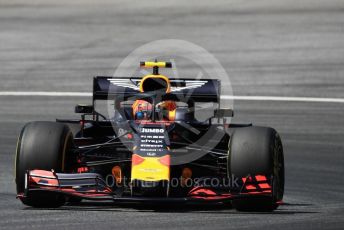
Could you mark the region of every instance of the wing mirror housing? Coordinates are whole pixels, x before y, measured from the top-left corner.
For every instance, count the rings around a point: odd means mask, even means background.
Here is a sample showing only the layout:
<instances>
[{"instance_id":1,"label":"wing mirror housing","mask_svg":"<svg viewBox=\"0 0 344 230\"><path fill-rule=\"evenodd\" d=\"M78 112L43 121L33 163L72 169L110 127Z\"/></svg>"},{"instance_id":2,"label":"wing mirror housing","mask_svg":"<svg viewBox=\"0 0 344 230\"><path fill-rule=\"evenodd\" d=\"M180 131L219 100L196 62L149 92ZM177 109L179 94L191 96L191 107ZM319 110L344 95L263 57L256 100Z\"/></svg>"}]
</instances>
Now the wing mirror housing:
<instances>
[{"instance_id":1,"label":"wing mirror housing","mask_svg":"<svg viewBox=\"0 0 344 230\"><path fill-rule=\"evenodd\" d=\"M94 107L91 105L79 104L75 106L75 113L88 114L92 114L94 111Z\"/></svg>"},{"instance_id":2,"label":"wing mirror housing","mask_svg":"<svg viewBox=\"0 0 344 230\"><path fill-rule=\"evenodd\" d=\"M233 117L234 115L234 111L231 109L216 109L214 112L214 118L224 118Z\"/></svg>"}]
</instances>

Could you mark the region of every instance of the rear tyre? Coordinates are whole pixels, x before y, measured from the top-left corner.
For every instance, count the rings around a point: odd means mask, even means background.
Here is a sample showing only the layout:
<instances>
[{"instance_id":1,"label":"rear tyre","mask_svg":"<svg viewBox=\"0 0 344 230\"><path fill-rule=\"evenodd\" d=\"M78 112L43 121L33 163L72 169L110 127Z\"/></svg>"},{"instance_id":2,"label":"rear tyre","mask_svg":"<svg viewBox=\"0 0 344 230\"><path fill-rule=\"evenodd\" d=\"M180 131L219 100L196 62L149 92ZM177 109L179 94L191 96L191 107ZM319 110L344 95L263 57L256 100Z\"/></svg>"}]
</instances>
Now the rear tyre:
<instances>
[{"instance_id":1,"label":"rear tyre","mask_svg":"<svg viewBox=\"0 0 344 230\"><path fill-rule=\"evenodd\" d=\"M15 164L16 168L15 170L16 174L15 176L17 192L19 194L24 193L25 187L25 173L29 170L37 169L46 170L53 170L56 172L64 172L69 166L65 163L69 162L67 158L70 158L69 151L73 145L73 136L68 126L60 123L52 122L32 122L25 125L21 132L17 142L16 159ZM35 207L59 207L65 203L65 196L48 192L36 192L34 193L29 193L27 197L21 199L24 204Z\"/></svg>"},{"instance_id":2,"label":"rear tyre","mask_svg":"<svg viewBox=\"0 0 344 230\"><path fill-rule=\"evenodd\" d=\"M228 169L229 176L233 175L240 178L250 175L265 175L269 178L272 177L272 197L256 197L234 200L232 203L234 208L241 211L270 211L275 210L278 206L278 201L282 200L284 191L284 162L282 142L277 132L273 128L257 127L236 128L232 135L229 146Z\"/></svg>"}]
</instances>

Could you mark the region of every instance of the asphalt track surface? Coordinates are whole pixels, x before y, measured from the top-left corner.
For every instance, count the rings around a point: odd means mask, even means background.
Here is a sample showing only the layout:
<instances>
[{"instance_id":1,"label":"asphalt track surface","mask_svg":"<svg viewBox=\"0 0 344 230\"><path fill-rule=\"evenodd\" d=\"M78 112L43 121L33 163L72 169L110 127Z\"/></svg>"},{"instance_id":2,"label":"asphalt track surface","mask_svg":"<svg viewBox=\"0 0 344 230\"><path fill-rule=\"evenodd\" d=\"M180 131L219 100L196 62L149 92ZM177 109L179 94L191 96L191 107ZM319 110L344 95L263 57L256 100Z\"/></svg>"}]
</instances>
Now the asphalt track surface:
<instances>
[{"instance_id":1,"label":"asphalt track surface","mask_svg":"<svg viewBox=\"0 0 344 230\"><path fill-rule=\"evenodd\" d=\"M113 2L99 1L95 4L84 1L59 3L53 2L0 1L0 91L51 91L90 92L92 75L111 75L122 59L138 46L157 39L176 38L196 43L214 54L225 68L231 79L234 95L344 98L344 1L252 1L197 2L187 1L168 2L142 1L133 2L123 1ZM284 204L274 213L243 213L224 207L172 207L159 208L140 206L121 206L88 204L77 206L67 206L57 209L33 209L23 206L15 197L13 167L16 138L24 123L35 120L52 120L56 118L75 118L72 107L77 103L88 103L88 97L6 96L0 96L0 229L47 228L74 229L116 228L143 229L161 228L168 229L277 229L344 229L344 104L327 102L235 101L236 116L233 121L274 127L281 133L285 152L286 176ZM186 74L192 72L191 67L184 70Z\"/></svg>"}]
</instances>

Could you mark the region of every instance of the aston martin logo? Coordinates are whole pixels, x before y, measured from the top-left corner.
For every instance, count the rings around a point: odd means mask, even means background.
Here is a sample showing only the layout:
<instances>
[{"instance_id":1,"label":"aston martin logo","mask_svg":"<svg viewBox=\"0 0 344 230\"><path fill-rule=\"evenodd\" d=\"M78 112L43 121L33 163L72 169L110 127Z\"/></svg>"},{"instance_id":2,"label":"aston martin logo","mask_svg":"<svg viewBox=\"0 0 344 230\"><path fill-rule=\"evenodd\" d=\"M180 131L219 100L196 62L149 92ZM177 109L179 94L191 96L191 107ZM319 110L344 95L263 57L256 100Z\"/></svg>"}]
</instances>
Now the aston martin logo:
<instances>
[{"instance_id":1,"label":"aston martin logo","mask_svg":"<svg viewBox=\"0 0 344 230\"><path fill-rule=\"evenodd\" d=\"M123 88L128 88L139 91L139 87L140 81L139 79L129 79L113 78L109 78L106 80L109 80L111 84L115 85L116 86L125 87Z\"/></svg>"},{"instance_id":2,"label":"aston martin logo","mask_svg":"<svg viewBox=\"0 0 344 230\"><path fill-rule=\"evenodd\" d=\"M179 87L171 87L171 92L176 92L181 91L185 89L191 89L198 88L202 86L208 82L209 81L195 80L182 80L185 82L185 86Z\"/></svg>"},{"instance_id":3,"label":"aston martin logo","mask_svg":"<svg viewBox=\"0 0 344 230\"><path fill-rule=\"evenodd\" d=\"M171 85L171 92L178 92L187 89L193 89L201 87L209 81L203 80L184 80L176 79L174 80L170 80L172 87ZM137 78L128 79L114 78L109 78L106 80L109 80L111 84L121 87L128 88L138 91L139 92L141 79ZM173 86L174 85L184 85L182 86Z\"/></svg>"}]
</instances>

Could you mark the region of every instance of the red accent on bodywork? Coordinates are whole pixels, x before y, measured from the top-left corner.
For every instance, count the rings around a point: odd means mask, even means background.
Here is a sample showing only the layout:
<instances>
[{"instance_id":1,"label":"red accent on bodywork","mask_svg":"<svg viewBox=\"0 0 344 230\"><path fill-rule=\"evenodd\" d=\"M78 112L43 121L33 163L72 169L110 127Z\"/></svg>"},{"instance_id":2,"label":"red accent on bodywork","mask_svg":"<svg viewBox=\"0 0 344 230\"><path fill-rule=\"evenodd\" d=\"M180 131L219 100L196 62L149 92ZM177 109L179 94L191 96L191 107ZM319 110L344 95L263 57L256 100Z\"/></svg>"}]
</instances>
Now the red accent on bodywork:
<instances>
[{"instance_id":1,"label":"red accent on bodywork","mask_svg":"<svg viewBox=\"0 0 344 230\"><path fill-rule=\"evenodd\" d=\"M207 195L215 195L217 194L213 191L209 189L200 187L197 187L193 188L191 191L190 189L189 195L198 195L202 194Z\"/></svg>"},{"instance_id":2,"label":"red accent on bodywork","mask_svg":"<svg viewBox=\"0 0 344 230\"><path fill-rule=\"evenodd\" d=\"M30 172L30 176L36 176L34 175L45 177L52 178L56 178L53 172L52 171L42 170L31 170Z\"/></svg>"},{"instance_id":3,"label":"red accent on bodywork","mask_svg":"<svg viewBox=\"0 0 344 230\"><path fill-rule=\"evenodd\" d=\"M53 172L49 171L41 170L34 170L30 171L29 181L30 185L31 183L38 184L42 184L48 186L59 186L59 185L58 181Z\"/></svg>"},{"instance_id":4,"label":"red accent on bodywork","mask_svg":"<svg viewBox=\"0 0 344 230\"><path fill-rule=\"evenodd\" d=\"M256 190L257 188L255 186L251 185L246 185L246 189L249 190Z\"/></svg>"},{"instance_id":5,"label":"red accent on bodywork","mask_svg":"<svg viewBox=\"0 0 344 230\"><path fill-rule=\"evenodd\" d=\"M57 189L63 192L72 193L70 194L77 195L88 196L92 197L99 196L103 196L105 192L106 193L112 193L112 190L108 188L106 188L103 190L90 189L86 191L80 192L75 189L71 188L60 188L62 189Z\"/></svg>"},{"instance_id":6,"label":"red accent on bodywork","mask_svg":"<svg viewBox=\"0 0 344 230\"><path fill-rule=\"evenodd\" d=\"M168 126L172 124L174 122L164 120L160 121L157 121L153 122L150 120L136 120L138 121L134 121L138 124L142 124L146 125L153 124L151 125L158 124L162 124L166 126Z\"/></svg>"},{"instance_id":7,"label":"red accent on bodywork","mask_svg":"<svg viewBox=\"0 0 344 230\"><path fill-rule=\"evenodd\" d=\"M166 166L170 166L170 155L166 155L164 156L160 158L159 157L159 162L164 165Z\"/></svg>"},{"instance_id":8,"label":"red accent on bodywork","mask_svg":"<svg viewBox=\"0 0 344 230\"><path fill-rule=\"evenodd\" d=\"M264 183L262 184L258 184L261 189L270 189L271 187L268 183Z\"/></svg>"},{"instance_id":9,"label":"red accent on bodywork","mask_svg":"<svg viewBox=\"0 0 344 230\"><path fill-rule=\"evenodd\" d=\"M204 200L215 200L222 201L224 199L228 199L232 197L231 195L227 194L226 195L210 196L191 196L192 198Z\"/></svg>"},{"instance_id":10,"label":"red accent on bodywork","mask_svg":"<svg viewBox=\"0 0 344 230\"><path fill-rule=\"evenodd\" d=\"M88 167L79 167L77 170L78 173L81 173L88 172Z\"/></svg>"},{"instance_id":11,"label":"red accent on bodywork","mask_svg":"<svg viewBox=\"0 0 344 230\"><path fill-rule=\"evenodd\" d=\"M265 191L261 191L263 192L257 191L252 191L239 193L243 195L244 194L256 194L254 195L261 194L270 194L271 192L271 190L267 190Z\"/></svg>"},{"instance_id":12,"label":"red accent on bodywork","mask_svg":"<svg viewBox=\"0 0 344 230\"><path fill-rule=\"evenodd\" d=\"M229 193L221 193L219 194L212 190L207 188L199 187L194 187L193 190L192 188L188 194L188 196L196 199L209 200L218 200L220 201L224 199L228 199L232 197L233 196Z\"/></svg>"},{"instance_id":13,"label":"red accent on bodywork","mask_svg":"<svg viewBox=\"0 0 344 230\"><path fill-rule=\"evenodd\" d=\"M267 193L270 192L271 194L271 186L269 183L268 178L264 175L257 175L253 176L250 176L241 178L243 182L244 185L242 193L251 194Z\"/></svg>"},{"instance_id":14,"label":"red accent on bodywork","mask_svg":"<svg viewBox=\"0 0 344 230\"><path fill-rule=\"evenodd\" d=\"M133 154L132 157L132 165L138 165L142 163L145 159L142 157L136 154Z\"/></svg>"},{"instance_id":15,"label":"red accent on bodywork","mask_svg":"<svg viewBox=\"0 0 344 230\"><path fill-rule=\"evenodd\" d=\"M267 180L266 176L262 175L256 175L255 177L257 181L266 181Z\"/></svg>"},{"instance_id":16,"label":"red accent on bodywork","mask_svg":"<svg viewBox=\"0 0 344 230\"><path fill-rule=\"evenodd\" d=\"M107 194L111 195L113 191L109 188L105 188L102 190L93 189L91 188L85 191L84 189L82 192L81 192L76 189L72 188L63 188L53 187L39 186L34 188L39 188L50 191L55 191L60 192L67 193L70 195L72 195L82 197L99 197L103 196ZM21 198L20 196L19 198Z\"/></svg>"},{"instance_id":17,"label":"red accent on bodywork","mask_svg":"<svg viewBox=\"0 0 344 230\"><path fill-rule=\"evenodd\" d=\"M42 178L31 176L30 177L30 183L41 184L43 184L47 186L57 186L59 185L57 179L50 179Z\"/></svg>"}]
</instances>

